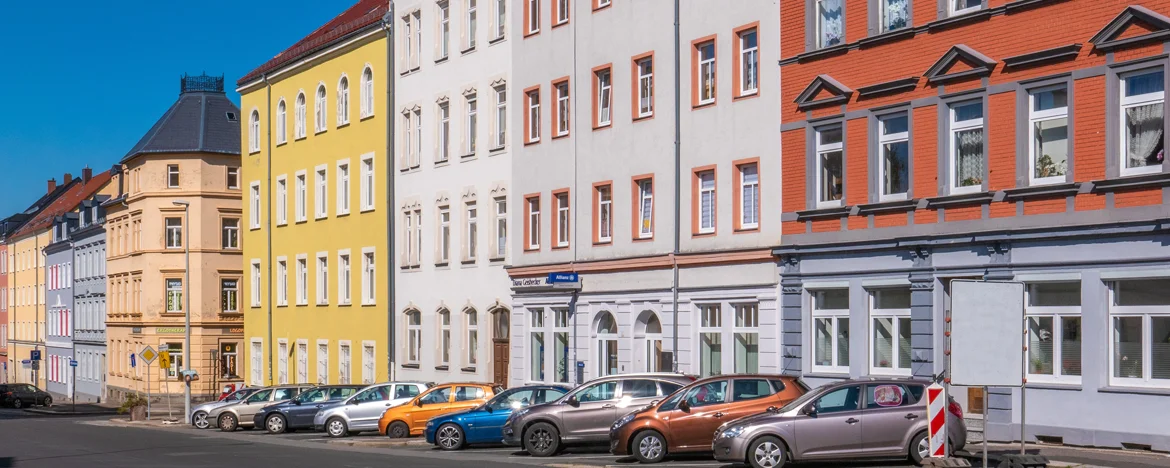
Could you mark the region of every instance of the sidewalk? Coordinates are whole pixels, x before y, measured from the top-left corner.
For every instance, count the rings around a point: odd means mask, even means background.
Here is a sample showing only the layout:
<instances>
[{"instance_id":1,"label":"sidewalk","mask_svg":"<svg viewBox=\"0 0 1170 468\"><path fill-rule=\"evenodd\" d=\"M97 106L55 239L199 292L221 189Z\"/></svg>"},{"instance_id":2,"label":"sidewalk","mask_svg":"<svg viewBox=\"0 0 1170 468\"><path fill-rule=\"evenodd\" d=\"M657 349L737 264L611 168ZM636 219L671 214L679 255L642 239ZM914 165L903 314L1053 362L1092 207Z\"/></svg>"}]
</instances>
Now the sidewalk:
<instances>
[{"instance_id":1,"label":"sidewalk","mask_svg":"<svg viewBox=\"0 0 1170 468\"><path fill-rule=\"evenodd\" d=\"M117 413L117 407L96 404L86 403L74 405L69 403L64 404L59 404L49 407L35 407L25 408L24 411L31 413L46 415L63 416L81 416L104 415L112 415Z\"/></svg>"},{"instance_id":2,"label":"sidewalk","mask_svg":"<svg viewBox=\"0 0 1170 468\"><path fill-rule=\"evenodd\" d=\"M1087 448L1029 443L1025 448L1027 455L1043 455L1049 459L1049 467L1097 468L1102 467L1148 468L1170 466L1170 454L1114 449ZM988 443L988 467L998 466L1001 456L1005 454L1019 454L1019 444ZM968 459L973 467L982 467L982 443L968 444L964 451L955 454Z\"/></svg>"}]
</instances>

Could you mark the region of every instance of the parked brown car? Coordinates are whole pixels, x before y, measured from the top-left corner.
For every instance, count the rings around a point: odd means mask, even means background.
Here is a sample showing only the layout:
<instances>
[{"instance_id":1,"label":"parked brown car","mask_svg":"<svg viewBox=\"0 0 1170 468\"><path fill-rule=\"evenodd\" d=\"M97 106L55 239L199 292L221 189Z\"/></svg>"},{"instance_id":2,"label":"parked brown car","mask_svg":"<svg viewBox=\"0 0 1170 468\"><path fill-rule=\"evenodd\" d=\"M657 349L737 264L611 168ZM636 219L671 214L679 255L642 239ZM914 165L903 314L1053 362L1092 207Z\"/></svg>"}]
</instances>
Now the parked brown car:
<instances>
[{"instance_id":1,"label":"parked brown car","mask_svg":"<svg viewBox=\"0 0 1170 468\"><path fill-rule=\"evenodd\" d=\"M610 451L616 455L634 455L641 463L657 463L669 454L689 452L711 452L712 433L723 423L783 406L807 392L808 388L795 377L774 375L723 375L711 377L692 383L656 404L628 414L615 422L610 431Z\"/></svg>"},{"instance_id":2,"label":"parked brown car","mask_svg":"<svg viewBox=\"0 0 1170 468\"><path fill-rule=\"evenodd\" d=\"M513 412L503 427L503 442L508 445L520 446L531 455L542 457L552 456L565 444L607 443L610 426L624 414L660 399L693 382L695 378L680 374L658 373L643 373L606 376L587 382L554 402L527 407Z\"/></svg>"}]
</instances>

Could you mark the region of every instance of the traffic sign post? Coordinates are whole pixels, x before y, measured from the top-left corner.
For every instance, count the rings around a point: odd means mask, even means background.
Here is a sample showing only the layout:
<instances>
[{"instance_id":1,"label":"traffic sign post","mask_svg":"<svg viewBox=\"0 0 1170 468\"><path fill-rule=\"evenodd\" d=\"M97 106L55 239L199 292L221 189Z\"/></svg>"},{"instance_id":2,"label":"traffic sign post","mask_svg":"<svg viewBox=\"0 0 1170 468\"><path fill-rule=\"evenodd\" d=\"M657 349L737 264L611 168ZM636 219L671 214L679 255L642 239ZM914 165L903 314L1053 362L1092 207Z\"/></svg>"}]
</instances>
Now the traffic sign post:
<instances>
[{"instance_id":1,"label":"traffic sign post","mask_svg":"<svg viewBox=\"0 0 1170 468\"><path fill-rule=\"evenodd\" d=\"M946 414L947 399L945 388L936 382L927 387L927 413L928 425L929 457L938 458L944 458L948 456Z\"/></svg>"},{"instance_id":2,"label":"traffic sign post","mask_svg":"<svg viewBox=\"0 0 1170 468\"><path fill-rule=\"evenodd\" d=\"M71 388L72 410L75 414L76 410L76 370L79 362L74 359L70 358L69 362L72 372L72 381Z\"/></svg>"},{"instance_id":3,"label":"traffic sign post","mask_svg":"<svg viewBox=\"0 0 1170 468\"><path fill-rule=\"evenodd\" d=\"M145 363L146 377L147 410L146 415L148 421L150 420L151 414L150 396L151 392L150 381L150 366L158 356L152 347L147 345L139 354ZM134 356L131 354L131 362L134 363Z\"/></svg>"}]
</instances>

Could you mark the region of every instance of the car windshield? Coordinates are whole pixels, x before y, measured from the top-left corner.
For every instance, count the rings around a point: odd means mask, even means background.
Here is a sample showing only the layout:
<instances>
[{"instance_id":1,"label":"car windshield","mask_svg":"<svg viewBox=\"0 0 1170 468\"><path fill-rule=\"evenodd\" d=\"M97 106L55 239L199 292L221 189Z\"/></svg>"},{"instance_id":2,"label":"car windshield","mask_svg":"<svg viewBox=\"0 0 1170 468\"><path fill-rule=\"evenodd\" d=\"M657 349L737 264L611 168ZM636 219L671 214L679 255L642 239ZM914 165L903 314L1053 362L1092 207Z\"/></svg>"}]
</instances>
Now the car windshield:
<instances>
[{"instance_id":1,"label":"car windshield","mask_svg":"<svg viewBox=\"0 0 1170 468\"><path fill-rule=\"evenodd\" d=\"M378 401L383 401L388 399L388 392L387 387L383 386L368 388L352 397L350 401L356 403L360 403Z\"/></svg>"},{"instance_id":2,"label":"car windshield","mask_svg":"<svg viewBox=\"0 0 1170 468\"><path fill-rule=\"evenodd\" d=\"M824 386L810 391L804 394L780 408L778 412L786 412L802 406L809 401L821 395L823 392Z\"/></svg>"},{"instance_id":3,"label":"car windshield","mask_svg":"<svg viewBox=\"0 0 1170 468\"><path fill-rule=\"evenodd\" d=\"M272 392L272 389L269 389L260 391L248 397L247 402L254 402L267 401L269 397Z\"/></svg>"},{"instance_id":4,"label":"car windshield","mask_svg":"<svg viewBox=\"0 0 1170 468\"><path fill-rule=\"evenodd\" d=\"M326 400L329 389L323 388L315 388L300 394L294 400L301 403L322 401Z\"/></svg>"},{"instance_id":5,"label":"car windshield","mask_svg":"<svg viewBox=\"0 0 1170 468\"><path fill-rule=\"evenodd\" d=\"M239 401L244 399L252 392L249 390L240 390L228 396L225 401Z\"/></svg>"}]
</instances>

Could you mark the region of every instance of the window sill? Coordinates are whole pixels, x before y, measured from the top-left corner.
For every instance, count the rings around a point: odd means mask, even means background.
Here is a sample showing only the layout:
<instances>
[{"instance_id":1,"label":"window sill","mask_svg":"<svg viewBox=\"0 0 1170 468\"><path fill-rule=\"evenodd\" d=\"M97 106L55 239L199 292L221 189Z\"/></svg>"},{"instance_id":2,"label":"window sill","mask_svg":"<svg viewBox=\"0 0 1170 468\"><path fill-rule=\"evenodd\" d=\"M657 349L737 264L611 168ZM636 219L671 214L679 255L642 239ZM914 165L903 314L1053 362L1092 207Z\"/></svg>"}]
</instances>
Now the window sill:
<instances>
[{"instance_id":1,"label":"window sill","mask_svg":"<svg viewBox=\"0 0 1170 468\"><path fill-rule=\"evenodd\" d=\"M249 155L255 155L261 152L260 151L259 149L258 149L253 150L249 151Z\"/></svg>"},{"instance_id":2,"label":"window sill","mask_svg":"<svg viewBox=\"0 0 1170 468\"><path fill-rule=\"evenodd\" d=\"M541 142L540 139L536 139L534 140L529 140L524 142L524 145L527 146L531 145L538 144Z\"/></svg>"},{"instance_id":3,"label":"window sill","mask_svg":"<svg viewBox=\"0 0 1170 468\"><path fill-rule=\"evenodd\" d=\"M460 369L463 372L473 373L477 371L476 367L472 366L473 367L464 367Z\"/></svg>"},{"instance_id":4,"label":"window sill","mask_svg":"<svg viewBox=\"0 0 1170 468\"><path fill-rule=\"evenodd\" d=\"M741 101L760 97L760 93L758 89L748 93L736 95L732 98L733 102Z\"/></svg>"},{"instance_id":5,"label":"window sill","mask_svg":"<svg viewBox=\"0 0 1170 468\"><path fill-rule=\"evenodd\" d=\"M461 161L462 161L474 159L476 156L476 152L466 154L458 156Z\"/></svg>"},{"instance_id":6,"label":"window sill","mask_svg":"<svg viewBox=\"0 0 1170 468\"><path fill-rule=\"evenodd\" d=\"M221 311L219 315L223 317L242 317L243 313L239 311L233 311L229 312L225 311ZM260 308L262 305L253 305L250 307L256 308Z\"/></svg>"},{"instance_id":7,"label":"window sill","mask_svg":"<svg viewBox=\"0 0 1170 468\"><path fill-rule=\"evenodd\" d=\"M339 302L337 305L340 307L350 307L353 305L352 302Z\"/></svg>"},{"instance_id":8,"label":"window sill","mask_svg":"<svg viewBox=\"0 0 1170 468\"><path fill-rule=\"evenodd\" d=\"M1067 196L1073 196L1079 193L1082 184L1077 181L1072 183L1060 183L1016 188L1003 190L1005 199L1012 201L1033 198Z\"/></svg>"},{"instance_id":9,"label":"window sill","mask_svg":"<svg viewBox=\"0 0 1170 468\"><path fill-rule=\"evenodd\" d=\"M524 253L535 253L541 251L540 246L530 246L532 247L528 247L523 250Z\"/></svg>"},{"instance_id":10,"label":"window sill","mask_svg":"<svg viewBox=\"0 0 1170 468\"><path fill-rule=\"evenodd\" d=\"M301 141L306 139L307 137L303 135L295 138L294 137L294 141Z\"/></svg>"},{"instance_id":11,"label":"window sill","mask_svg":"<svg viewBox=\"0 0 1170 468\"><path fill-rule=\"evenodd\" d=\"M612 6L612 2L605 5L597 7L592 10L594 14L595 13L605 10L611 7Z\"/></svg>"},{"instance_id":12,"label":"window sill","mask_svg":"<svg viewBox=\"0 0 1170 468\"><path fill-rule=\"evenodd\" d=\"M834 207L820 208L795 212L797 221L805 221L814 219L829 218L837 218L847 216L853 208L853 206L843 205Z\"/></svg>"},{"instance_id":13,"label":"window sill","mask_svg":"<svg viewBox=\"0 0 1170 468\"><path fill-rule=\"evenodd\" d=\"M434 60L434 64L438 65L446 62L449 61L449 56L444 56Z\"/></svg>"},{"instance_id":14,"label":"window sill","mask_svg":"<svg viewBox=\"0 0 1170 468\"><path fill-rule=\"evenodd\" d=\"M323 220L328 218L328 215L318 215L314 217L314 221L318 221Z\"/></svg>"},{"instance_id":15,"label":"window sill","mask_svg":"<svg viewBox=\"0 0 1170 468\"><path fill-rule=\"evenodd\" d=\"M496 256L498 257L493 257L489 258L489 262L501 262L505 260L505 257L503 256Z\"/></svg>"},{"instance_id":16,"label":"window sill","mask_svg":"<svg viewBox=\"0 0 1170 468\"><path fill-rule=\"evenodd\" d=\"M365 302L361 304L361 307L375 307L377 304L373 302Z\"/></svg>"},{"instance_id":17,"label":"window sill","mask_svg":"<svg viewBox=\"0 0 1170 468\"><path fill-rule=\"evenodd\" d=\"M705 108L714 106L716 104L715 100L710 102L702 103L697 103L692 105L692 110L697 110Z\"/></svg>"},{"instance_id":18,"label":"window sill","mask_svg":"<svg viewBox=\"0 0 1170 468\"><path fill-rule=\"evenodd\" d=\"M474 265L477 261L477 259L473 258L466 258L468 259L463 259L461 262L462 265Z\"/></svg>"},{"instance_id":19,"label":"window sill","mask_svg":"<svg viewBox=\"0 0 1170 468\"><path fill-rule=\"evenodd\" d=\"M712 231L706 232L693 232L692 234L692 238L711 237L715 236L717 232L713 230Z\"/></svg>"},{"instance_id":20,"label":"window sill","mask_svg":"<svg viewBox=\"0 0 1170 468\"><path fill-rule=\"evenodd\" d=\"M652 112L646 115L640 115L634 116L632 120L635 122L638 122L648 120L653 118L654 117L654 113Z\"/></svg>"},{"instance_id":21,"label":"window sill","mask_svg":"<svg viewBox=\"0 0 1170 468\"><path fill-rule=\"evenodd\" d=\"M927 25L927 30L933 32L938 30L971 22L986 20L990 18L992 13L992 9L981 9L981 10L958 14L944 19L933 22Z\"/></svg>"},{"instance_id":22,"label":"window sill","mask_svg":"<svg viewBox=\"0 0 1170 468\"><path fill-rule=\"evenodd\" d=\"M1066 391L1082 391L1083 389L1082 384L1047 382L1025 382L1025 388L1028 389L1057 390Z\"/></svg>"},{"instance_id":23,"label":"window sill","mask_svg":"<svg viewBox=\"0 0 1170 468\"><path fill-rule=\"evenodd\" d=\"M433 368L436 370L443 371L447 371L449 370L449 366L447 365L440 365Z\"/></svg>"},{"instance_id":24,"label":"window sill","mask_svg":"<svg viewBox=\"0 0 1170 468\"><path fill-rule=\"evenodd\" d=\"M879 202L867 204L857 205L856 214L864 216L883 212L904 211L912 211L918 209L922 199L914 199L896 200Z\"/></svg>"},{"instance_id":25,"label":"window sill","mask_svg":"<svg viewBox=\"0 0 1170 468\"><path fill-rule=\"evenodd\" d=\"M607 129L612 127L612 122L607 123L599 125L594 125L591 129L595 131Z\"/></svg>"},{"instance_id":26,"label":"window sill","mask_svg":"<svg viewBox=\"0 0 1170 468\"><path fill-rule=\"evenodd\" d=\"M290 304L284 303L282 304L277 304L276 307L281 308L289 307L287 306Z\"/></svg>"},{"instance_id":27,"label":"window sill","mask_svg":"<svg viewBox=\"0 0 1170 468\"><path fill-rule=\"evenodd\" d=\"M442 261L440 262L436 262L434 265L436 269L440 268L444 268L449 266L449 262L447 261Z\"/></svg>"},{"instance_id":28,"label":"window sill","mask_svg":"<svg viewBox=\"0 0 1170 468\"><path fill-rule=\"evenodd\" d=\"M346 121L337 123L335 128L338 129L344 128L349 126L350 122L348 121Z\"/></svg>"},{"instance_id":29,"label":"window sill","mask_svg":"<svg viewBox=\"0 0 1170 468\"><path fill-rule=\"evenodd\" d=\"M594 246L610 246L613 244L612 239L608 240L601 240L595 241L591 244Z\"/></svg>"},{"instance_id":30,"label":"window sill","mask_svg":"<svg viewBox=\"0 0 1170 468\"><path fill-rule=\"evenodd\" d=\"M308 305L308 303L299 303L295 304L295 307L307 307Z\"/></svg>"},{"instance_id":31,"label":"window sill","mask_svg":"<svg viewBox=\"0 0 1170 468\"><path fill-rule=\"evenodd\" d=\"M450 160L448 159L444 160L440 160L433 163L433 167L438 168L444 167L450 164Z\"/></svg>"},{"instance_id":32,"label":"window sill","mask_svg":"<svg viewBox=\"0 0 1170 468\"><path fill-rule=\"evenodd\" d=\"M497 37L496 37L489 40L488 43L490 45L494 45L504 41L506 37L506 36L502 35Z\"/></svg>"},{"instance_id":33,"label":"window sill","mask_svg":"<svg viewBox=\"0 0 1170 468\"><path fill-rule=\"evenodd\" d=\"M375 210L375 207L365 207L361 209L360 208L360 213L362 213L371 212Z\"/></svg>"},{"instance_id":34,"label":"window sill","mask_svg":"<svg viewBox=\"0 0 1170 468\"><path fill-rule=\"evenodd\" d=\"M471 46L462 50L461 51L461 55L466 55L468 54L476 51L476 47L475 45L471 45Z\"/></svg>"},{"instance_id":35,"label":"window sill","mask_svg":"<svg viewBox=\"0 0 1170 468\"><path fill-rule=\"evenodd\" d=\"M733 234L742 234L757 233L761 231L760 226L756 225L757 226L745 227L740 227L733 230Z\"/></svg>"},{"instance_id":36,"label":"window sill","mask_svg":"<svg viewBox=\"0 0 1170 468\"><path fill-rule=\"evenodd\" d=\"M319 129L315 131L314 136L316 136L327 132L327 129Z\"/></svg>"},{"instance_id":37,"label":"window sill","mask_svg":"<svg viewBox=\"0 0 1170 468\"><path fill-rule=\"evenodd\" d=\"M498 147L489 148L489 154L493 155L504 151L505 150L505 146L496 146Z\"/></svg>"},{"instance_id":38,"label":"window sill","mask_svg":"<svg viewBox=\"0 0 1170 468\"><path fill-rule=\"evenodd\" d=\"M567 243L566 245L560 245L552 247L552 250L557 251L562 250L566 250L570 247Z\"/></svg>"},{"instance_id":39,"label":"window sill","mask_svg":"<svg viewBox=\"0 0 1170 468\"><path fill-rule=\"evenodd\" d=\"M867 47L907 38L913 37L917 32L911 27L905 27L895 30L883 32L879 34L861 39L857 41L858 47Z\"/></svg>"},{"instance_id":40,"label":"window sill","mask_svg":"<svg viewBox=\"0 0 1170 468\"><path fill-rule=\"evenodd\" d=\"M405 363L407 364L402 364L401 367L405 369L420 369L420 365L415 363Z\"/></svg>"},{"instance_id":41,"label":"window sill","mask_svg":"<svg viewBox=\"0 0 1170 468\"><path fill-rule=\"evenodd\" d=\"M526 40L527 39L540 33L540 30L536 30L534 31L528 31L524 32L523 36Z\"/></svg>"},{"instance_id":42,"label":"window sill","mask_svg":"<svg viewBox=\"0 0 1170 468\"><path fill-rule=\"evenodd\" d=\"M552 29L555 29L569 24L569 19L564 21L553 24Z\"/></svg>"},{"instance_id":43,"label":"window sill","mask_svg":"<svg viewBox=\"0 0 1170 468\"><path fill-rule=\"evenodd\" d=\"M344 217L351 215L349 211L344 211L346 212L339 212L335 214L336 219L337 218Z\"/></svg>"},{"instance_id":44,"label":"window sill","mask_svg":"<svg viewBox=\"0 0 1170 468\"><path fill-rule=\"evenodd\" d=\"M1130 176L1124 176L1116 178L1093 181L1088 183L1090 191L1094 193L1111 192L1121 190L1170 186L1170 173L1164 173L1160 172L1158 173Z\"/></svg>"},{"instance_id":45,"label":"window sill","mask_svg":"<svg viewBox=\"0 0 1170 468\"><path fill-rule=\"evenodd\" d=\"M980 191L980 192L943 196L924 199L927 201L927 207L934 208L944 208L954 206L989 203L995 198L992 193Z\"/></svg>"},{"instance_id":46,"label":"window sill","mask_svg":"<svg viewBox=\"0 0 1170 468\"><path fill-rule=\"evenodd\" d=\"M374 114L370 113L372 114L362 115L359 119L359 121L364 121L366 120L374 117Z\"/></svg>"},{"instance_id":47,"label":"window sill","mask_svg":"<svg viewBox=\"0 0 1170 468\"><path fill-rule=\"evenodd\" d=\"M790 60L796 62L803 62L808 60L821 58L833 55L845 53L852 45L848 43L842 43L837 45L816 49L799 54L793 57ZM788 62L789 60L785 60L781 62Z\"/></svg>"},{"instance_id":48,"label":"window sill","mask_svg":"<svg viewBox=\"0 0 1170 468\"><path fill-rule=\"evenodd\" d=\"M562 134L555 135L551 138L554 140L565 138L570 136L570 134L569 133L566 133Z\"/></svg>"},{"instance_id":49,"label":"window sill","mask_svg":"<svg viewBox=\"0 0 1170 468\"><path fill-rule=\"evenodd\" d=\"M284 141L279 141L276 143L276 147L280 147L286 145L287 145L288 141L286 140Z\"/></svg>"},{"instance_id":50,"label":"window sill","mask_svg":"<svg viewBox=\"0 0 1170 468\"><path fill-rule=\"evenodd\" d=\"M1110 386L1106 386L1104 387L1098 388L1098 392L1103 393L1141 394L1151 395L1170 396L1170 388L1156 388L1134 387Z\"/></svg>"}]
</instances>

